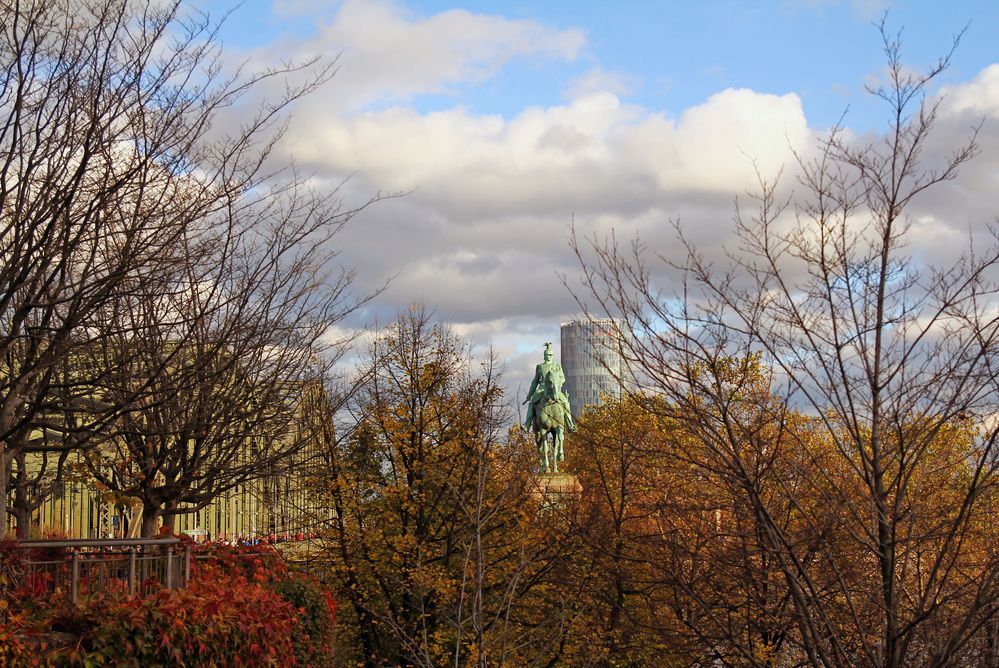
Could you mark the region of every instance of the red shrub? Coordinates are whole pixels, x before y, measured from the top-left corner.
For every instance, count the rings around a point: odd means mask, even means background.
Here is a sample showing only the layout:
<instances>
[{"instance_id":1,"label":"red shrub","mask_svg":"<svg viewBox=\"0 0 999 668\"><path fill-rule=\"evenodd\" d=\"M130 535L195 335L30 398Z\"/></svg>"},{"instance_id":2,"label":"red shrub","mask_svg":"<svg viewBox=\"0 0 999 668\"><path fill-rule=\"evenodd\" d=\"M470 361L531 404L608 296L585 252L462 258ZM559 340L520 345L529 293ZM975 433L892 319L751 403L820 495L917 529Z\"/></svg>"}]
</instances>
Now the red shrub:
<instances>
[{"instance_id":1,"label":"red shrub","mask_svg":"<svg viewBox=\"0 0 999 668\"><path fill-rule=\"evenodd\" d=\"M240 576L255 582L271 582L288 577L288 568L275 548L265 545L249 546L232 546L206 545L195 547L192 557L192 577Z\"/></svg>"},{"instance_id":2,"label":"red shrub","mask_svg":"<svg viewBox=\"0 0 999 668\"><path fill-rule=\"evenodd\" d=\"M193 580L187 590L161 590L142 600L119 599L112 602L99 602L91 608L100 620L83 644L88 646L87 659L107 661L116 665L212 665L239 666L289 665L288 659L292 654L292 638L297 624L295 608L272 590L239 577L221 578L199 578Z\"/></svg>"},{"instance_id":3,"label":"red shrub","mask_svg":"<svg viewBox=\"0 0 999 668\"><path fill-rule=\"evenodd\" d=\"M33 665L33 657L37 654L36 649L26 637L24 631L26 626L23 614L9 610L7 601L0 599L0 666L28 666Z\"/></svg>"},{"instance_id":4,"label":"red shrub","mask_svg":"<svg viewBox=\"0 0 999 668\"><path fill-rule=\"evenodd\" d=\"M277 554L257 548L220 548L198 549L211 558L195 561L189 588L174 590L158 589L143 598L118 594L86 596L75 606L63 595L0 600L0 666L95 665L132 666L163 665L209 666L327 665L331 660L334 603L325 590L313 579L289 573Z\"/></svg>"}]
</instances>

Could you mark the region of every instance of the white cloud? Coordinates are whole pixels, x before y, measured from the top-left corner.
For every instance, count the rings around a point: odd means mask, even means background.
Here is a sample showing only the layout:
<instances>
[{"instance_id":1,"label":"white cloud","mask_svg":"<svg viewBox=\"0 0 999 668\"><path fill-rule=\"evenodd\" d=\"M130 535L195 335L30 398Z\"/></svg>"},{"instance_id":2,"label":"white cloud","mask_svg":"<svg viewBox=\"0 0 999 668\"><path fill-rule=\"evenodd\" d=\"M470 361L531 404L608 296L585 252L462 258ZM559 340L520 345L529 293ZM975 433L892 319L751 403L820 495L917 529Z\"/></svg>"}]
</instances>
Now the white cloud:
<instances>
[{"instance_id":1,"label":"white cloud","mask_svg":"<svg viewBox=\"0 0 999 668\"><path fill-rule=\"evenodd\" d=\"M378 100L404 100L420 94L445 92L455 85L480 82L490 77L512 59L522 57L572 61L578 56L586 41L584 33L577 29L553 29L531 20L512 20L500 16L474 13L458 9L442 12L425 18L412 15L390 0L350 0L344 2L331 21L321 21L316 34L310 39L273 45L254 55L257 60L275 61L293 56L303 60L315 54L340 55L336 87L339 93L328 100L333 110L358 109ZM304 11L300 2L287 11Z\"/></svg>"},{"instance_id":2,"label":"white cloud","mask_svg":"<svg viewBox=\"0 0 999 668\"><path fill-rule=\"evenodd\" d=\"M959 85L946 87L940 92L943 97L942 112L949 116L958 116L969 112L974 115L999 117L999 63L988 66L982 70L972 81Z\"/></svg>"},{"instance_id":3,"label":"white cloud","mask_svg":"<svg viewBox=\"0 0 999 668\"><path fill-rule=\"evenodd\" d=\"M646 122L629 129L627 143L631 152L641 161L663 190L672 191L688 189L739 193L756 185L753 162L764 175L771 175L793 159L791 148L803 150L810 135L798 95L792 94L779 96L759 93L745 89L728 89L710 97L706 102L686 110L675 123L661 117L652 117Z\"/></svg>"},{"instance_id":4,"label":"white cloud","mask_svg":"<svg viewBox=\"0 0 999 668\"><path fill-rule=\"evenodd\" d=\"M638 232L658 251L675 247L669 218L680 217L695 241L717 251L730 231L732 197L756 186L751 157L767 175L792 160L790 144L803 145L811 137L797 95L765 95L746 90L728 90L715 95L675 119L623 102L610 93L588 94L563 105L528 108L511 118L474 114L462 108L422 114L407 106L342 116L334 122L320 123L325 108L321 100L308 99L306 114L315 120L305 123L301 112L286 140L286 148L305 166L334 180L337 174L356 173L355 188L416 190L409 196L376 205L348 227L341 239L347 263L358 262L360 284L375 286L391 274L397 277L381 299L386 317L403 305L421 300L437 308L440 317L481 332L477 324L504 321L505 335L531 341L553 335L532 333L529 322L549 322L557 330L557 322L577 312L577 305L562 283L561 274L574 283L580 271L566 240L573 215L580 234L603 234L616 229L625 239Z\"/></svg>"},{"instance_id":5,"label":"white cloud","mask_svg":"<svg viewBox=\"0 0 999 668\"><path fill-rule=\"evenodd\" d=\"M343 118L315 130L315 124L301 124L311 129L289 134L287 149L315 169L362 173L386 190L419 188L421 198L431 199L448 215L490 216L503 213L561 212L564 218L572 211L629 208L637 200L649 205L664 194L693 190L739 192L754 186L753 159L765 174L775 171L792 158L790 146L801 146L810 136L798 96L761 94L746 90L728 90L683 113L678 121L622 102L610 93L586 95L562 106L526 109L511 119L473 114L460 108L426 114L402 107Z\"/></svg>"},{"instance_id":6,"label":"white cloud","mask_svg":"<svg viewBox=\"0 0 999 668\"><path fill-rule=\"evenodd\" d=\"M679 218L692 241L712 255L732 239L732 199L757 186L753 163L766 178L786 166L785 184L794 186L794 148L807 154L818 132L809 126L798 94L775 95L746 89L725 89L675 115L625 102L630 80L597 67L567 85L568 96L562 104L525 107L506 116L481 114L460 105L425 113L406 102L411 97L488 79L513 58L577 59L586 42L582 32L455 10L423 18L407 15L394 4L346 2L312 39L289 50L288 55L343 51L340 72L328 86L300 102L281 147L320 180L333 183L352 173L347 198L363 199L375 191L414 190L411 195L371 206L338 237L346 265L358 265L358 288L378 287L390 274L397 277L376 305L383 321L411 302L423 301L477 342L493 336L515 375L538 355L521 352L518 341L537 345L557 337L557 323L575 314L578 308L558 276L578 277L579 269L566 241L571 218L582 236L617 231L623 239L639 233L652 250L670 255L677 247L669 220ZM990 117L978 137L987 156L964 166L959 179L945 184L913 202L912 254L922 260L946 260L946 252L995 219L999 176L993 160L999 149L999 65L992 65L970 82L948 88L935 137L923 151L928 164L941 160L982 116Z\"/></svg>"}]
</instances>

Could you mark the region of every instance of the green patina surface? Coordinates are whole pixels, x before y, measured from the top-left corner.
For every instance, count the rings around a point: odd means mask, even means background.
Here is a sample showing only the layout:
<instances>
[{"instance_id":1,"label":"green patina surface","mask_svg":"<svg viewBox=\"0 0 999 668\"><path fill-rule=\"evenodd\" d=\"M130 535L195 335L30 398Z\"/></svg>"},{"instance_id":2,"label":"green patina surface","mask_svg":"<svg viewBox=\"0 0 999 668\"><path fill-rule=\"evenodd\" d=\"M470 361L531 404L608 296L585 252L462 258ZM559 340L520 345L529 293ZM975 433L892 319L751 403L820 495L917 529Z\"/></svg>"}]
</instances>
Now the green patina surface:
<instances>
[{"instance_id":1,"label":"green patina surface","mask_svg":"<svg viewBox=\"0 0 999 668\"><path fill-rule=\"evenodd\" d=\"M545 344L543 363L538 364L524 403L528 405L527 415L523 427L534 435L538 449L539 461L539 469L545 473L558 471L558 463L564 459L563 444L566 431L575 431L568 398L563 389L565 382L564 372L560 364L554 360L550 342ZM549 435L553 436L551 442L547 439Z\"/></svg>"}]
</instances>

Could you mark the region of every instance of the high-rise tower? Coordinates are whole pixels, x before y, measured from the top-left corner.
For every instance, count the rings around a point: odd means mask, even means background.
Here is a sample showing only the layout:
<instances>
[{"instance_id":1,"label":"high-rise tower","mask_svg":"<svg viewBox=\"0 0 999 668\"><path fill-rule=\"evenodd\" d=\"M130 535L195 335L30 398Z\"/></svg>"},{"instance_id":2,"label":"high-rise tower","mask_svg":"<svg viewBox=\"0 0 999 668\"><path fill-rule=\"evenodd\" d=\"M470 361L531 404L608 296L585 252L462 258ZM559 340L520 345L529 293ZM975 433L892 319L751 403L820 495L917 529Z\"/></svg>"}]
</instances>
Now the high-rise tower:
<instances>
[{"instance_id":1,"label":"high-rise tower","mask_svg":"<svg viewBox=\"0 0 999 668\"><path fill-rule=\"evenodd\" d=\"M611 319L575 320L561 323L561 361L566 379L566 388L573 417L578 417L584 406L601 403L601 396L619 397L632 386L631 376L623 357L622 346L626 338L631 336L630 329L625 321Z\"/></svg>"}]
</instances>

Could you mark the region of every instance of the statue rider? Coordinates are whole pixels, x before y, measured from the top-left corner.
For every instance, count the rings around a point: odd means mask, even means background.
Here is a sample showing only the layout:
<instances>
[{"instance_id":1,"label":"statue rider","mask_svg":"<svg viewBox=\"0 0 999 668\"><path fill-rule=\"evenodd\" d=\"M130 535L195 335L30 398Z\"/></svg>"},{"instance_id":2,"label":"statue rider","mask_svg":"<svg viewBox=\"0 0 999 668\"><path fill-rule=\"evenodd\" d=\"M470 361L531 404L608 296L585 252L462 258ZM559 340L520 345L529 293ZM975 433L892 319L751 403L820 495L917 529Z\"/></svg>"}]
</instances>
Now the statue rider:
<instances>
[{"instance_id":1,"label":"statue rider","mask_svg":"<svg viewBox=\"0 0 999 668\"><path fill-rule=\"evenodd\" d=\"M523 426L524 430L531 430L538 404L546 400L545 382L546 376L550 379L555 394L554 399L563 407L567 430L571 432L576 431L576 426L573 421L567 396L562 390L565 380L563 369L559 363L553 360L553 355L550 342L546 342L544 353L544 361L536 366L536 372L529 389L524 403L528 405L526 420Z\"/></svg>"}]
</instances>

